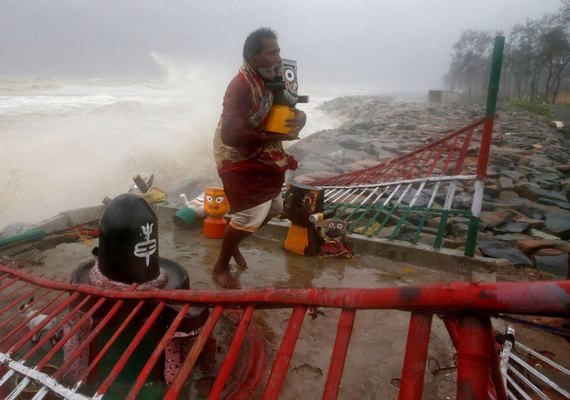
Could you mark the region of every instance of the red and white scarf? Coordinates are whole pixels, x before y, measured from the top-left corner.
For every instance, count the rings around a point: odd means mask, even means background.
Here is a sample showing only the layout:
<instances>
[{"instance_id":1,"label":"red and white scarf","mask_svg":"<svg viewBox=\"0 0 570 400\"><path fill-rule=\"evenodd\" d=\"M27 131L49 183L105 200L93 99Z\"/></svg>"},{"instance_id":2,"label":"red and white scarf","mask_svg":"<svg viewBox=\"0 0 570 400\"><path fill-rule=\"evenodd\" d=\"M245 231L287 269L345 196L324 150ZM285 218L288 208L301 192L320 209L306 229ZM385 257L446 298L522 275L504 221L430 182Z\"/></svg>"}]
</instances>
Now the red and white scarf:
<instances>
[{"instance_id":1,"label":"red and white scarf","mask_svg":"<svg viewBox=\"0 0 570 400\"><path fill-rule=\"evenodd\" d=\"M249 115L249 119L252 125L256 129L262 129L261 123L265 124L265 120L271 108L273 100L273 95L271 90L267 89L263 80L257 73L252 70L248 63L244 61L240 68L239 72L246 80L249 85L253 107Z\"/></svg>"}]
</instances>

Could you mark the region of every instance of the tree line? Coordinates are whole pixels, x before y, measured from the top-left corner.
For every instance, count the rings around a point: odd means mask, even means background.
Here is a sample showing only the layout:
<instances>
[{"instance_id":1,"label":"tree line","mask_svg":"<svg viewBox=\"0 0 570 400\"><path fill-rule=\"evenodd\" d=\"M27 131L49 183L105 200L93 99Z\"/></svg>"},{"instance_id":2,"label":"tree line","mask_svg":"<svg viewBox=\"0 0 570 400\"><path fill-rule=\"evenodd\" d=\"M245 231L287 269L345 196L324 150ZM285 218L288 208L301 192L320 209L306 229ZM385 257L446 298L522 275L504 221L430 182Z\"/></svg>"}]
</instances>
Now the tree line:
<instances>
[{"instance_id":1,"label":"tree line","mask_svg":"<svg viewBox=\"0 0 570 400\"><path fill-rule=\"evenodd\" d=\"M558 12L544 15L540 20L528 20L523 24L516 24L506 38L499 96L504 99L525 98L534 101L543 101L554 104L560 92L564 90L570 90L570 0L561 0L561 6ZM478 31L467 29L453 46L452 60L447 74L444 79L446 87L451 90L460 90L469 98L483 97L486 93L491 65L494 37L504 33L500 32L493 34L487 31Z\"/></svg>"}]
</instances>

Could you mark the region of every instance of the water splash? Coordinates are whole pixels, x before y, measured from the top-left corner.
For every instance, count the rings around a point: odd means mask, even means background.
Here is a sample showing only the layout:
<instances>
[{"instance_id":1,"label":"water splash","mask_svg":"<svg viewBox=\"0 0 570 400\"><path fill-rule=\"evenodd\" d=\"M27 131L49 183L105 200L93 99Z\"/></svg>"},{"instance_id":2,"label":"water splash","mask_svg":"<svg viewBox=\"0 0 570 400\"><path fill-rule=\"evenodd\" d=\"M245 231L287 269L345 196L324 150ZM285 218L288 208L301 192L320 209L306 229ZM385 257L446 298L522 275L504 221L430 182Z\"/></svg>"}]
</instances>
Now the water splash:
<instances>
[{"instance_id":1,"label":"water splash","mask_svg":"<svg viewBox=\"0 0 570 400\"><path fill-rule=\"evenodd\" d=\"M212 155L212 137L221 112L224 90L240 65L230 67L187 62L177 58L155 52L150 55L164 71L164 80L127 82L102 80L76 81L29 78L25 79L3 79L0 83L2 90L0 97L0 179L3 183L3 196L0 211L0 230L6 225L16 222L34 223L68 209L99 204L105 196L113 197L125 191L131 186L134 174L155 175L155 184L168 190L183 181L218 183ZM322 129L332 128L335 122L316 109L326 98L305 90L312 98L310 104L298 105L309 114L307 126L303 132L302 137ZM172 202L179 202L177 195L173 193Z\"/></svg>"}]
</instances>

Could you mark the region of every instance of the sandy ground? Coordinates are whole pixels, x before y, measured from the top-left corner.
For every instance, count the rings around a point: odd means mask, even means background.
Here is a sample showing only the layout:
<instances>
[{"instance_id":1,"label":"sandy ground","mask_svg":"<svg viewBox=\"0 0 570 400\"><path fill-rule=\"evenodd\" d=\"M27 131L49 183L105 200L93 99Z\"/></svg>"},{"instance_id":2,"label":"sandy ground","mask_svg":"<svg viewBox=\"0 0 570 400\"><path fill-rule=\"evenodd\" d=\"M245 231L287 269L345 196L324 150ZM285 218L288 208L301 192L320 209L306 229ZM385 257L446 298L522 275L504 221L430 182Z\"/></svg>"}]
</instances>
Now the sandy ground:
<instances>
[{"instance_id":1,"label":"sandy ground","mask_svg":"<svg viewBox=\"0 0 570 400\"><path fill-rule=\"evenodd\" d=\"M281 242L261 235L248 238L242 246L242 252L249 264L246 270L237 272L243 288L361 287L369 288L421 284L462 280L462 276L365 255L358 255L350 260L300 256L283 250ZM396 399L398 395L398 380L401 372L410 314L406 312L387 310L358 311L341 385L339 399ZM330 361L340 311L335 309L322 309L322 314L315 319L306 316L280 399L304 399L321 398ZM220 245L220 240L204 238L199 227L192 230L184 230L174 226L168 220L159 224L159 246L160 256L179 262L188 270L192 289L220 289L213 283L210 273ZM91 257L91 250L97 241L59 244L56 248L22 254L18 258L37 272L49 276L68 276L81 261ZM271 363L278 349L292 310L287 309L257 310L254 317L267 343L267 349ZM530 329L517 326L517 334L536 349L551 352L558 363L569 364L570 347L564 340ZM434 316L428 356L436 359L441 367L453 366L454 350L442 321ZM424 399L455 399L455 370L451 369L434 375L426 371ZM502 332L507 324L497 319L494 325Z\"/></svg>"}]
</instances>

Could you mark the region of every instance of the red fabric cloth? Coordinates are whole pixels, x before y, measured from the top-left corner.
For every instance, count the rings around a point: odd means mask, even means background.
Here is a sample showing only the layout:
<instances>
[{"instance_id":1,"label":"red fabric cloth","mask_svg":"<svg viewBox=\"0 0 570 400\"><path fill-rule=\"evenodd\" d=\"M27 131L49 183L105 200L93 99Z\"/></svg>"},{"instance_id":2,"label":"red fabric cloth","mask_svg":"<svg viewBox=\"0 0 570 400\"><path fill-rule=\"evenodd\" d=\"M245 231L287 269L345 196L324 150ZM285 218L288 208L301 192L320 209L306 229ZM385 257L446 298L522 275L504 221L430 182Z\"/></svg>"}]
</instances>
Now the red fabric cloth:
<instances>
[{"instance_id":1,"label":"red fabric cloth","mask_svg":"<svg viewBox=\"0 0 570 400\"><path fill-rule=\"evenodd\" d=\"M219 140L214 139L214 150L217 166L230 207L230 213L238 212L258 205L279 195L288 168L295 169L298 163L283 150L281 142L262 144L266 119L272 103L273 96L259 75L245 63L226 89L223 104L223 111L216 135L219 135Z\"/></svg>"},{"instance_id":2,"label":"red fabric cloth","mask_svg":"<svg viewBox=\"0 0 570 400\"><path fill-rule=\"evenodd\" d=\"M331 241L323 243L320 247L320 257L334 257L353 258L354 254L351 248L346 244L340 241Z\"/></svg>"},{"instance_id":3,"label":"red fabric cloth","mask_svg":"<svg viewBox=\"0 0 570 400\"><path fill-rule=\"evenodd\" d=\"M230 205L230 213L236 213L256 206L274 198L280 194L284 179L284 173L265 172L261 171L227 171L220 175L228 201Z\"/></svg>"},{"instance_id":4,"label":"red fabric cloth","mask_svg":"<svg viewBox=\"0 0 570 400\"><path fill-rule=\"evenodd\" d=\"M232 147L240 153L246 159L240 162L249 161L255 161L255 158L247 158L253 156L258 152L262 145L262 136L267 114L263 115L257 126L250 119L250 113L261 106L254 104L253 97L246 77L239 72L230 83L226 91L223 101L223 110L221 118L221 139L224 144ZM222 170L228 168L228 166L224 166ZM273 101L268 98L268 101Z\"/></svg>"}]
</instances>

